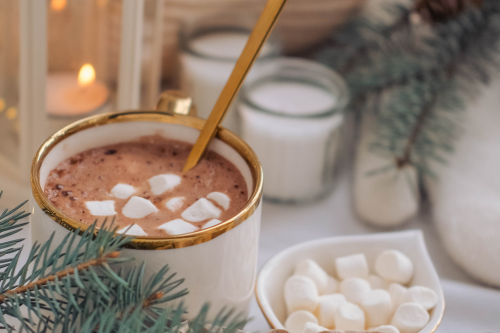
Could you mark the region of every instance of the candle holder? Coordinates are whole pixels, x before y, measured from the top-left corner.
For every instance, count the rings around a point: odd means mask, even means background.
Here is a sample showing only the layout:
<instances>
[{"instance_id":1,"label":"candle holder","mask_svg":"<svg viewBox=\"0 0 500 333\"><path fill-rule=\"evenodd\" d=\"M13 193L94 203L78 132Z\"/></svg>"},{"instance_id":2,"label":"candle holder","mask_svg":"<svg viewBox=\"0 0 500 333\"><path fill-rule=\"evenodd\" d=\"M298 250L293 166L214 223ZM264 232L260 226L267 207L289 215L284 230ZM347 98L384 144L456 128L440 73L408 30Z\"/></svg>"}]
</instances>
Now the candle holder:
<instances>
[{"instance_id":1,"label":"candle holder","mask_svg":"<svg viewBox=\"0 0 500 333\"><path fill-rule=\"evenodd\" d=\"M18 0L20 1L0 1L0 189L8 193L2 202L7 205L26 199L29 189L29 166L38 146L51 135L69 124L87 117L106 112L127 109L137 109L141 106L154 107L160 93L164 0L124 0Z\"/></svg>"}]
</instances>

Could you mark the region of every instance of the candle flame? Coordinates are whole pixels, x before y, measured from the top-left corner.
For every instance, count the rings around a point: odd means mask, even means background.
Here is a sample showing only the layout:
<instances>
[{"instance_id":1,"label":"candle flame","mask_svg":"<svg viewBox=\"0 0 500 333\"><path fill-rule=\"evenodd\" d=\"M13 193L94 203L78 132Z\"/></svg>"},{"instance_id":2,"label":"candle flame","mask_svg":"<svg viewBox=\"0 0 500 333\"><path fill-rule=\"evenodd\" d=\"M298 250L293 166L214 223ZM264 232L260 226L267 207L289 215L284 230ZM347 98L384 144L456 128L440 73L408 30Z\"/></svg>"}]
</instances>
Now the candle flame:
<instances>
[{"instance_id":1,"label":"candle flame","mask_svg":"<svg viewBox=\"0 0 500 333\"><path fill-rule=\"evenodd\" d=\"M52 10L56 11L60 11L64 9L65 8L67 4L67 0L51 0L50 6Z\"/></svg>"},{"instance_id":2,"label":"candle flame","mask_svg":"<svg viewBox=\"0 0 500 333\"><path fill-rule=\"evenodd\" d=\"M14 119L17 115L17 109L15 107L11 107L6 110L6 117L9 119Z\"/></svg>"},{"instance_id":3,"label":"candle flame","mask_svg":"<svg viewBox=\"0 0 500 333\"><path fill-rule=\"evenodd\" d=\"M83 65L79 72L78 77L78 84L83 87L92 84L95 80L95 75L96 77L95 71L92 65L90 64L86 64L84 65Z\"/></svg>"}]
</instances>

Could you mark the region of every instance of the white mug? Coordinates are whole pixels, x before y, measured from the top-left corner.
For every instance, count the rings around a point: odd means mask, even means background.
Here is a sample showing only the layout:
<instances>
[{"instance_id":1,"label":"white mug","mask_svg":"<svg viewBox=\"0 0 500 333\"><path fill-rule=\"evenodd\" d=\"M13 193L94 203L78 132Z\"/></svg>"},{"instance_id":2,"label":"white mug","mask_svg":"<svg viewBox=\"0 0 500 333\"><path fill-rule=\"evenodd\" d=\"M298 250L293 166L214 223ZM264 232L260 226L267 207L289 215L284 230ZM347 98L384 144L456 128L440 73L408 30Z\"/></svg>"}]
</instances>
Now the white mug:
<instances>
[{"instance_id":1,"label":"white mug","mask_svg":"<svg viewBox=\"0 0 500 333\"><path fill-rule=\"evenodd\" d=\"M209 147L233 163L240 170L250 190L248 202L237 215L213 227L191 233L160 238L148 237L138 237L128 244L122 252L122 256L134 257L136 264L146 261L145 279L167 263L177 276L186 280L181 286L189 289L189 294L182 299L189 310L188 319L196 315L203 304L208 301L212 306L211 316L224 307L233 308L238 312L247 315L255 281L258 244L261 215L262 185L262 170L259 160L252 150L244 141L228 130L221 127ZM79 228L85 230L88 226L64 214L48 200L44 193L44 187L48 174L62 161L76 154L92 148L129 141L146 135L159 134L166 138L179 140L191 143L195 142L205 121L191 116L158 111L131 111L98 115L76 122L62 129L48 139L38 151L33 161L31 172L31 221L33 242L46 242L55 231L54 245L72 230Z\"/></svg>"}]
</instances>

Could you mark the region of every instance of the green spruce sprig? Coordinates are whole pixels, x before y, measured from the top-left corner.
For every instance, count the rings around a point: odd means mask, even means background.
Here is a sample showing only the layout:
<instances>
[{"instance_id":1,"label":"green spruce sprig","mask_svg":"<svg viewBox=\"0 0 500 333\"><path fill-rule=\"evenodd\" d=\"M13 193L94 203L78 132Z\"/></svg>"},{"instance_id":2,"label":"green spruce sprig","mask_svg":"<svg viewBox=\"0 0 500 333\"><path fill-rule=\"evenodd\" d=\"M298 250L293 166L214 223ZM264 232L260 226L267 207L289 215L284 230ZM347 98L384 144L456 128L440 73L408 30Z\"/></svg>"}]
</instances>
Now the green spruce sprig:
<instances>
[{"instance_id":1,"label":"green spruce sprig","mask_svg":"<svg viewBox=\"0 0 500 333\"><path fill-rule=\"evenodd\" d=\"M95 223L84 231L77 230L69 234L57 245L54 240L54 235L44 244L34 244L25 263L20 262L21 247L17 246L23 239L0 243L0 257L3 270L0 274L0 328L11 332L15 330L12 320L17 320L20 332L52 332L56 331L90 333L96 332L111 333L115 332L178 333L187 322L182 321L187 310L182 303L172 305L172 302L187 294L187 289L178 290L184 280L176 277L175 273L170 273L168 266L163 267L148 280L144 281L145 264L126 270L120 265L134 259L120 257L120 248L134 238L115 234L116 228L104 225L97 230ZM212 329L207 329L209 305L205 305L195 319L189 322L187 333L218 332L221 327L225 327L224 333L233 333L244 326L248 320L223 309L211 324ZM0 217L0 239L17 234L28 222L19 222L30 214L20 210L24 203L13 209L4 211Z\"/></svg>"},{"instance_id":2,"label":"green spruce sprig","mask_svg":"<svg viewBox=\"0 0 500 333\"><path fill-rule=\"evenodd\" d=\"M357 18L334 36L330 44L318 54L318 59L341 72L345 77L351 90L352 100L350 109L358 111L365 115L372 114L377 120L375 130L376 138L370 148L382 156L393 156L393 163L399 167L409 164L414 165L423 174L435 176L431 166L434 162L445 163L449 153L453 152L454 143L462 129L462 112L470 99L476 96L480 86L488 83L492 74L498 72L500 48L500 2L495 0L484 0L480 2L471 2L463 6L461 14L451 10L450 19L430 23L422 20L414 8L406 8L395 4L389 12L394 16L384 24L365 17ZM354 47L345 47L348 40L353 40Z\"/></svg>"}]
</instances>

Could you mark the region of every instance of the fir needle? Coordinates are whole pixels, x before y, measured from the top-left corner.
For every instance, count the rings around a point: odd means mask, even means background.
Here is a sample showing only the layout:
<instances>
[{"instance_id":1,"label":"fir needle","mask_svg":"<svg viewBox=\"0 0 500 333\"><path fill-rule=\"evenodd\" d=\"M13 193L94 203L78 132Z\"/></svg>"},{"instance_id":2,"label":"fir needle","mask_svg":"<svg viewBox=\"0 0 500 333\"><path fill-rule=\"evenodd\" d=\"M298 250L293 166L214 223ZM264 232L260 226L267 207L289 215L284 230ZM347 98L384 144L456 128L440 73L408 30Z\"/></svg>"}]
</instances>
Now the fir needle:
<instances>
[{"instance_id":1,"label":"fir needle","mask_svg":"<svg viewBox=\"0 0 500 333\"><path fill-rule=\"evenodd\" d=\"M195 144L192 149L182 172L186 172L196 165L205 151L212 138L214 137L223 118L241 87L244 80L258 56L261 49L268 38L287 0L268 0L268 1L243 50L231 74L205 124Z\"/></svg>"}]
</instances>

